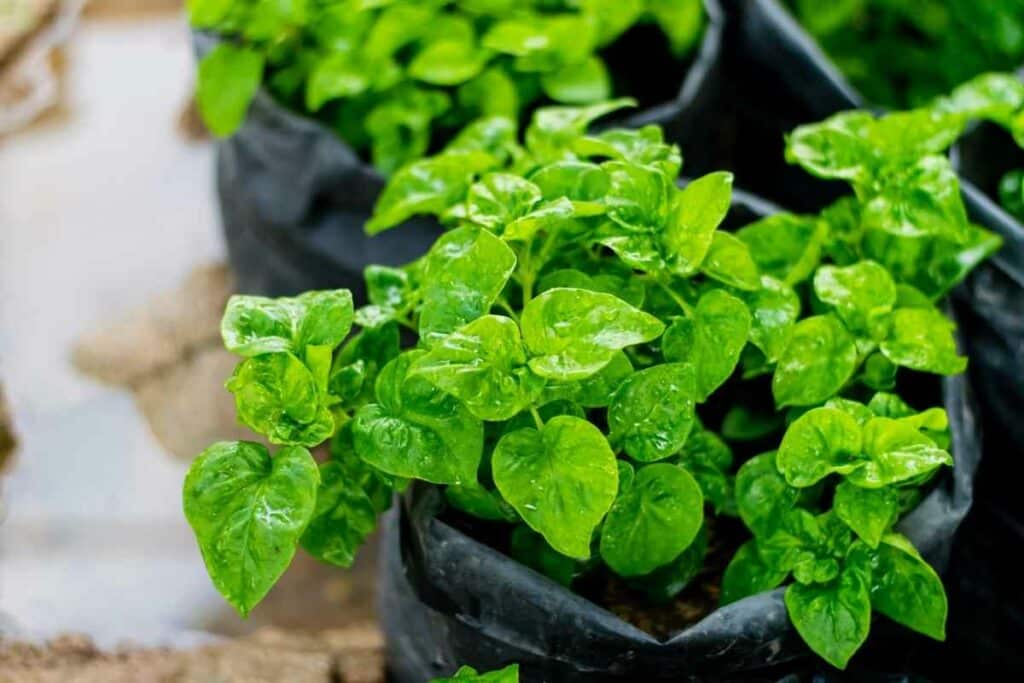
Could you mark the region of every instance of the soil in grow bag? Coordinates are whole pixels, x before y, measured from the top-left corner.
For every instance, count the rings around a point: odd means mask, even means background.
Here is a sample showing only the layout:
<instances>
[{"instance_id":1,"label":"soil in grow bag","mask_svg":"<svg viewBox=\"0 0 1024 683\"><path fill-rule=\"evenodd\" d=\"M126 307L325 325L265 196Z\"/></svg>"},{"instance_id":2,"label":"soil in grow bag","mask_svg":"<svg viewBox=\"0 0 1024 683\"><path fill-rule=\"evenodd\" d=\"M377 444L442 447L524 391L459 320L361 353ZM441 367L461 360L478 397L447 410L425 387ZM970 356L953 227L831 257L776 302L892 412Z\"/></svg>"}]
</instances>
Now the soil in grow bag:
<instances>
[{"instance_id":1,"label":"soil in grow bag","mask_svg":"<svg viewBox=\"0 0 1024 683\"><path fill-rule=\"evenodd\" d=\"M366 236L363 228L386 181L384 175L323 121L294 111L261 88L256 94L240 129L218 143L217 187L229 258L241 292L274 296L335 287L349 287L361 301L363 292L362 270L369 264L403 264L422 254L440 232L434 219L418 219L399 235ZM716 0L705 0L705 23L699 42L681 59L672 54L665 32L652 24L637 24L599 54L606 59L615 95L635 95L640 107L614 121L617 125L636 126L655 123L690 131L693 111L709 99L706 93L720 56L721 14ZM219 44L214 35L197 33L195 40L200 57ZM427 150L436 149L457 131L443 121ZM523 121L544 99L540 98L520 113Z\"/></svg>"}]
</instances>

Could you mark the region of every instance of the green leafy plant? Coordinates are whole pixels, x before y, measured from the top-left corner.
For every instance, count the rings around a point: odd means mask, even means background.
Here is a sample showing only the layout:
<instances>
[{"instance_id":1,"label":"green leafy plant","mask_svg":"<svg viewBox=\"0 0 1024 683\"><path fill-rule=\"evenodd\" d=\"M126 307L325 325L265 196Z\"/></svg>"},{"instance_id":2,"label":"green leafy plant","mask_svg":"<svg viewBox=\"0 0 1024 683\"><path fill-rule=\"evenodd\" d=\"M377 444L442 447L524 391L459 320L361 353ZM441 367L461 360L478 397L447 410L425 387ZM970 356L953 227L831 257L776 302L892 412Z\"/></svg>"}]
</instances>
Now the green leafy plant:
<instances>
[{"instance_id":1,"label":"green leafy plant","mask_svg":"<svg viewBox=\"0 0 1024 683\"><path fill-rule=\"evenodd\" d=\"M817 0L786 0L798 20L819 43L834 63L870 103L893 108L924 105L933 98L947 92L962 82L986 71L1016 68L1024 59L1024 3L1019 0L1001 0L997 2L979 2L975 0L839 0L828 2Z\"/></svg>"},{"instance_id":2,"label":"green leafy plant","mask_svg":"<svg viewBox=\"0 0 1024 683\"><path fill-rule=\"evenodd\" d=\"M431 146L480 116L500 115L515 119L541 102L584 104L608 99L617 85L605 59L607 49L634 25L654 22L663 30L666 49L682 60L701 37L705 20L701 0L530 0L390 0L382 3L363 0L302 0L282 4L273 0L188 0L191 25L218 33L225 41L205 56L200 64L197 101L206 126L217 136L231 135L242 123L252 99L261 85L287 106L319 118L387 174L426 153Z\"/></svg>"},{"instance_id":3,"label":"green leafy plant","mask_svg":"<svg viewBox=\"0 0 1024 683\"><path fill-rule=\"evenodd\" d=\"M980 120L988 121L1004 129L1018 146L1024 148L1024 84L1016 75L1009 73L987 73L976 77L952 90L948 95L936 99L932 105L937 111L960 117L967 123ZM1016 168L1005 173L998 185L998 199L1005 209L1019 220L1024 221L1024 169Z\"/></svg>"},{"instance_id":4,"label":"green leafy plant","mask_svg":"<svg viewBox=\"0 0 1024 683\"><path fill-rule=\"evenodd\" d=\"M461 683L518 683L519 679L519 672L518 665L513 664L502 669L481 674L474 668L467 666L462 667L451 677L435 679L430 683L448 683L454 681Z\"/></svg>"},{"instance_id":5,"label":"green leafy plant","mask_svg":"<svg viewBox=\"0 0 1024 683\"><path fill-rule=\"evenodd\" d=\"M908 371L951 375L963 370L950 323L936 302L999 242L967 221L955 179L940 151L956 134L957 122L927 111L876 117L855 111L792 132L787 156L819 176L850 180L856 193L815 216L773 215L730 233L720 229L731 206L732 176L720 171L677 185L681 156L656 127L588 133L590 122L630 103L622 100L589 106L541 108L522 137L505 117L480 119L460 133L440 154L405 165L388 183L367 230L388 230L416 214L435 215L448 229L422 258L402 268L372 267L365 271L369 303L355 311L346 292L313 292L291 299L232 298L221 330L228 348L245 357L228 383L243 422L281 448L274 457L257 444L216 444L197 460L185 484L185 507L216 585L243 615L269 590L298 546L328 562L347 567L390 495L412 479L443 487L447 501L458 512L505 525L512 557L567 586L594 572L610 572L653 601L673 600L703 569L714 517L740 517L752 534L726 569L721 591L725 603L787 583L786 601L793 623L812 649L841 668L868 634L872 609L935 638L944 635L945 597L939 578L894 527L952 458L943 409L914 410L894 392ZM331 459L317 467L307 449L329 439ZM416 335L415 346L401 350L399 329Z\"/></svg>"}]
</instances>

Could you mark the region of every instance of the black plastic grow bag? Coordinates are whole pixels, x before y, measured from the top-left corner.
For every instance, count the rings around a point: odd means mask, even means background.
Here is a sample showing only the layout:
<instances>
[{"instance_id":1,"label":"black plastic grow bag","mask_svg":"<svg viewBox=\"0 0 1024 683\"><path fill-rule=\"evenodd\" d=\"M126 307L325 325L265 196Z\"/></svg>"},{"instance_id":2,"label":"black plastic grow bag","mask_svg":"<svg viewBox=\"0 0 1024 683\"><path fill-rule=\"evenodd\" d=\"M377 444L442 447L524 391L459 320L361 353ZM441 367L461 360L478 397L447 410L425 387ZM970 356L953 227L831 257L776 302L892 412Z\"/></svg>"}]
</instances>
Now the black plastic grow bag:
<instances>
[{"instance_id":1,"label":"black plastic grow bag","mask_svg":"<svg viewBox=\"0 0 1024 683\"><path fill-rule=\"evenodd\" d=\"M370 238L362 230L385 183L383 176L354 152L338 135L316 120L282 107L263 89L257 95L240 130L217 145L217 186L223 227L237 286L242 292L277 296L313 289L344 287L354 290L358 299L364 288L362 270L369 264L403 265L425 252L440 230L432 219L412 220L399 229ZM699 111L714 99L709 91L718 81L722 27L718 0L704 0L709 20L701 43L674 99L611 121L629 128L652 123L663 125L676 140L684 142L697 130ZM196 50L202 55L217 42L213 35L195 34ZM651 65L629 64L628 71L643 74Z\"/></svg>"},{"instance_id":2,"label":"black plastic grow bag","mask_svg":"<svg viewBox=\"0 0 1024 683\"><path fill-rule=\"evenodd\" d=\"M980 170L988 163L1002 164L1002 156L989 156L977 140L970 137L953 149L953 162L961 172L961 188L971 219L1003 237L1004 246L995 256L978 267L952 294L952 307L960 328L961 346L969 357L968 379L978 404L979 427L985 434L985 461L978 474L976 498L982 501L958 534L946 582L951 604L948 644L934 650L928 669L943 679L954 665L1024 677L1024 593L1019 586L1019 577L1024 575L1024 555L1006 550L1024 547L1024 502L1019 482L1024 481L1024 423L1019 414L1024 405L1024 228L969 180L988 182ZM837 112L863 106L863 100L811 38L776 0L721 0L726 18L721 78L728 86L715 91L719 98L707 107L717 117L717 124L706 128L697 149L686 148L688 173L696 175L722 168L734 170L738 184L795 211L817 211L848 191L843 183L818 180L784 161L784 135L796 125L818 121Z\"/></svg>"},{"instance_id":3,"label":"black plastic grow bag","mask_svg":"<svg viewBox=\"0 0 1024 683\"><path fill-rule=\"evenodd\" d=\"M396 683L418 683L452 673L461 663L488 670L519 662L522 682L531 683L638 681L772 681L832 680L817 675L825 668L813 658L788 621L782 589L750 597L720 609L667 640L661 641L437 518L445 505L439 488L417 484L386 522L380 563L379 614L387 639L389 671ZM956 463L915 510L906 516L899 526L937 569L945 568L956 529L971 507L974 476L982 453L966 381L960 376L943 380L943 402L949 414ZM923 639L883 622L874 626L871 643L879 652L870 662L860 655L854 665L874 668L857 674L858 681L909 680L875 673L878 661L890 665L895 650L900 672L906 670L907 642L918 643ZM779 210L769 203L736 190L727 224L733 228Z\"/></svg>"}]
</instances>

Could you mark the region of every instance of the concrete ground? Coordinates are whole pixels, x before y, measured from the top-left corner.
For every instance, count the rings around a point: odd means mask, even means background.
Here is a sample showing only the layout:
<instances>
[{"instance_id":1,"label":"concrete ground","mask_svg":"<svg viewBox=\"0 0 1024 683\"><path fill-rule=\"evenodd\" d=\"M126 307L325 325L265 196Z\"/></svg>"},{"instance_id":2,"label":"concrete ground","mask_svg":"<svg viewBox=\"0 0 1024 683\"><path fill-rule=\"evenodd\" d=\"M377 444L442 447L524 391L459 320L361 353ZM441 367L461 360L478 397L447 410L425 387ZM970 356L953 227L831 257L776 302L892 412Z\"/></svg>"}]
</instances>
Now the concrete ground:
<instances>
[{"instance_id":1,"label":"concrete ground","mask_svg":"<svg viewBox=\"0 0 1024 683\"><path fill-rule=\"evenodd\" d=\"M193 65L184 18L176 13L116 20L88 18L81 24L66 51L66 87L60 111L31 128L0 141L0 371L21 446L0 485L5 519L0 527L0 635L42 639L69 631L88 633L101 648L129 641L145 646L182 645L209 639L209 633L240 633L265 624L330 626L347 619L328 608L358 594L366 613L366 591L351 591L348 574L303 563L269 602L269 607L244 624L226 607L209 582L180 507L180 486L188 463L164 453L126 391L104 387L74 372L68 354L79 336L179 285L193 267L223 259L212 184L212 145L187 141L176 124L191 91Z\"/></svg>"}]
</instances>

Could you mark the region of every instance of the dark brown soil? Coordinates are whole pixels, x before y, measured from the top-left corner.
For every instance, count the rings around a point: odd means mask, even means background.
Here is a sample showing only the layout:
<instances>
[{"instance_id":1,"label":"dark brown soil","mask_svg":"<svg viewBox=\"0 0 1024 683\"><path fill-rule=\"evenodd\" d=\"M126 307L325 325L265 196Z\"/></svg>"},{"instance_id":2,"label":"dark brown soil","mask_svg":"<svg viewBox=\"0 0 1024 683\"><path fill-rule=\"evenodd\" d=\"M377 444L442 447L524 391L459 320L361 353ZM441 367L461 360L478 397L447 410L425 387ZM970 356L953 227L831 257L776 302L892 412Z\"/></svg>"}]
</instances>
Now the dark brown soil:
<instances>
[{"instance_id":1,"label":"dark brown soil","mask_svg":"<svg viewBox=\"0 0 1024 683\"><path fill-rule=\"evenodd\" d=\"M661 604L654 604L642 593L628 586L624 580L610 572L603 572L595 587L588 591L587 597L624 620L661 640L665 640L698 622L718 607L721 581L725 569L742 540L742 529L738 523L728 518L717 518L709 529L709 545L703 569L674 600Z\"/></svg>"}]
</instances>

